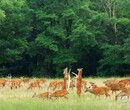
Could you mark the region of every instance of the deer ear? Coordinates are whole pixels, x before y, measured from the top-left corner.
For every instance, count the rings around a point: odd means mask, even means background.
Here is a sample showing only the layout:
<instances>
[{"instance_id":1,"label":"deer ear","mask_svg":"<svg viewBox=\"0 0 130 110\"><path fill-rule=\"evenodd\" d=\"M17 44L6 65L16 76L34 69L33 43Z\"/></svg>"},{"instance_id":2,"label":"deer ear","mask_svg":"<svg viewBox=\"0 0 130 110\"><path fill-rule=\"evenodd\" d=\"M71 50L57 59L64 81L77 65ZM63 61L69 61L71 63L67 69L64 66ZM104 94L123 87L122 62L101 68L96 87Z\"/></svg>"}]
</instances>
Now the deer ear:
<instances>
[{"instance_id":1,"label":"deer ear","mask_svg":"<svg viewBox=\"0 0 130 110\"><path fill-rule=\"evenodd\" d=\"M96 83L93 82L88 82L92 85Z\"/></svg>"}]
</instances>

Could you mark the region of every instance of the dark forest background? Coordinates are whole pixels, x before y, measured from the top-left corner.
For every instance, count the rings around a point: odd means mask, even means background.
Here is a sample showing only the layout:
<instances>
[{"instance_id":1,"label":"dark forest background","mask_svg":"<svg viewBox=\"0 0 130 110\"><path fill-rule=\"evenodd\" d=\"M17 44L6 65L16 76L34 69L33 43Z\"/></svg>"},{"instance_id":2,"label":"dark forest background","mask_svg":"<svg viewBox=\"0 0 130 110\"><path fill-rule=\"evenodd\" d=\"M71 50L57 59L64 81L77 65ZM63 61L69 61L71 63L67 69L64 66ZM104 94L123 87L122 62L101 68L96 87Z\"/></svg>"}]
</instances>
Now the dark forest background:
<instances>
[{"instance_id":1,"label":"dark forest background","mask_svg":"<svg viewBox=\"0 0 130 110\"><path fill-rule=\"evenodd\" d=\"M0 76L6 76L10 73L14 76L26 76L49 77L59 77L63 76L63 69L68 66L73 72L77 72L77 68L83 67L83 76L126 76L130 75L130 0L0 0Z\"/></svg>"}]
</instances>

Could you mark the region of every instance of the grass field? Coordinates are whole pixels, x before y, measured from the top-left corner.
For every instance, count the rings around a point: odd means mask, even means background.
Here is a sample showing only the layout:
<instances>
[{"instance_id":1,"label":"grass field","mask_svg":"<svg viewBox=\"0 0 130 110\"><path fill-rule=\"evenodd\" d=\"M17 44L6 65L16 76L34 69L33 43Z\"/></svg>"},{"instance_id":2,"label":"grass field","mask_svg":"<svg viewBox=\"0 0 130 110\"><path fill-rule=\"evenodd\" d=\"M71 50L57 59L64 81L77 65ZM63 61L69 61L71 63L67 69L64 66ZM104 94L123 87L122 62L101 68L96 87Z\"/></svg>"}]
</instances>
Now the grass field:
<instances>
[{"instance_id":1,"label":"grass field","mask_svg":"<svg viewBox=\"0 0 130 110\"><path fill-rule=\"evenodd\" d=\"M115 95L112 95L111 98L106 99L105 96L101 96L100 98L95 98L95 96L94 95L90 93L85 93L83 91L81 97L78 97L75 90L70 90L68 96L69 99L67 100L63 98L61 98L53 100L48 100L46 99L44 100L36 98L32 98L32 96L35 92L38 93L46 91L46 89L43 85L43 88L39 90L37 87L36 89L27 91L27 86L16 89L14 89L12 90L7 87L2 88L1 86L0 89L0 110L130 110L130 100L128 100L124 98L120 102L120 100L116 102L114 98ZM85 80L89 81L93 81L97 83L98 85L102 85L104 80L106 80L105 78L101 79L102 78L96 78L94 79L90 78Z\"/></svg>"}]
</instances>

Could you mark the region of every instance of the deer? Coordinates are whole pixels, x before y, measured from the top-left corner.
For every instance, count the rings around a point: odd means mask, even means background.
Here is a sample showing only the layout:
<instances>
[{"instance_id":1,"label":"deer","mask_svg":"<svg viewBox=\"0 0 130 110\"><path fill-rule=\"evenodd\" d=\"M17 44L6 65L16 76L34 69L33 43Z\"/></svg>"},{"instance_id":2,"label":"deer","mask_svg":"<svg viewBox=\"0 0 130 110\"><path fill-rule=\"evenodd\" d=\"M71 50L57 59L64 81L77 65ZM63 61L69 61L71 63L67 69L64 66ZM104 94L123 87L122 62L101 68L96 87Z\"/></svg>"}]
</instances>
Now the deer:
<instances>
[{"instance_id":1,"label":"deer","mask_svg":"<svg viewBox=\"0 0 130 110\"><path fill-rule=\"evenodd\" d=\"M71 69L69 70L68 70L67 66L64 70L63 75L64 73L64 84L62 89L64 89L68 91L70 87L70 73Z\"/></svg>"},{"instance_id":2,"label":"deer","mask_svg":"<svg viewBox=\"0 0 130 110\"><path fill-rule=\"evenodd\" d=\"M5 79L0 79L0 85L2 85L4 87L6 84L7 80Z\"/></svg>"},{"instance_id":3,"label":"deer","mask_svg":"<svg viewBox=\"0 0 130 110\"><path fill-rule=\"evenodd\" d=\"M82 88L85 89L86 89L87 81L86 80L82 80L81 84L82 82Z\"/></svg>"},{"instance_id":4,"label":"deer","mask_svg":"<svg viewBox=\"0 0 130 110\"><path fill-rule=\"evenodd\" d=\"M107 99L108 95L110 98L109 90L104 89L104 87L95 87L89 88L91 87L87 88L87 86L85 92L89 92L95 95L96 96L100 97L100 95L105 95Z\"/></svg>"},{"instance_id":5,"label":"deer","mask_svg":"<svg viewBox=\"0 0 130 110\"><path fill-rule=\"evenodd\" d=\"M29 84L30 80L29 78L23 78L22 80L24 85L27 84Z\"/></svg>"},{"instance_id":6,"label":"deer","mask_svg":"<svg viewBox=\"0 0 130 110\"><path fill-rule=\"evenodd\" d=\"M56 87L56 89L59 88L57 89L62 88L64 87L64 81L61 81L57 82Z\"/></svg>"},{"instance_id":7,"label":"deer","mask_svg":"<svg viewBox=\"0 0 130 110\"><path fill-rule=\"evenodd\" d=\"M69 94L69 92L67 90L63 89L61 90L54 91L54 92L49 94L49 98L53 99L51 98L53 97L58 98L61 97L65 97L63 98L68 99L67 94Z\"/></svg>"},{"instance_id":8,"label":"deer","mask_svg":"<svg viewBox=\"0 0 130 110\"><path fill-rule=\"evenodd\" d=\"M76 81L75 80L71 80L70 85L70 87L73 91L73 88L77 87L76 86ZM82 80L81 84L82 82L82 88L85 90L87 83L87 81L83 80Z\"/></svg>"},{"instance_id":9,"label":"deer","mask_svg":"<svg viewBox=\"0 0 130 110\"><path fill-rule=\"evenodd\" d=\"M130 78L126 78L126 79L119 80L119 83L123 83L127 85L129 85L130 83Z\"/></svg>"},{"instance_id":10,"label":"deer","mask_svg":"<svg viewBox=\"0 0 130 110\"><path fill-rule=\"evenodd\" d=\"M30 88L31 89L35 87L39 87L40 90L41 86L40 83L42 82L38 81L35 81L31 83L30 82L28 89L27 87L27 92Z\"/></svg>"},{"instance_id":11,"label":"deer","mask_svg":"<svg viewBox=\"0 0 130 110\"><path fill-rule=\"evenodd\" d=\"M19 80L12 80L10 83L10 87L11 89L21 87L23 82L21 79L17 79Z\"/></svg>"},{"instance_id":12,"label":"deer","mask_svg":"<svg viewBox=\"0 0 130 110\"><path fill-rule=\"evenodd\" d=\"M78 75L74 73L71 74L74 74L76 77L76 87L77 91L76 91L78 96L80 97L82 90L82 72L83 68L78 68L77 71L78 71Z\"/></svg>"},{"instance_id":13,"label":"deer","mask_svg":"<svg viewBox=\"0 0 130 110\"><path fill-rule=\"evenodd\" d=\"M77 87L76 86L76 81L75 80L71 80L70 85L70 87L73 91L73 88Z\"/></svg>"},{"instance_id":14,"label":"deer","mask_svg":"<svg viewBox=\"0 0 130 110\"><path fill-rule=\"evenodd\" d=\"M55 90L57 86L57 83L60 81L55 80L57 81L52 81L50 82L48 87L47 90L50 90L48 89L53 88L53 90Z\"/></svg>"},{"instance_id":15,"label":"deer","mask_svg":"<svg viewBox=\"0 0 130 110\"><path fill-rule=\"evenodd\" d=\"M105 85L110 84L115 84L119 82L119 80L114 78L113 79L107 80L103 82Z\"/></svg>"},{"instance_id":16,"label":"deer","mask_svg":"<svg viewBox=\"0 0 130 110\"><path fill-rule=\"evenodd\" d=\"M110 98L110 93L109 95L110 88L106 86L100 86L100 87L95 84L96 83L90 82L89 82L91 85L89 88L91 87L92 89L97 88L103 89L108 95Z\"/></svg>"},{"instance_id":17,"label":"deer","mask_svg":"<svg viewBox=\"0 0 130 110\"><path fill-rule=\"evenodd\" d=\"M45 78L39 78L41 79L37 79L36 81L40 81L42 83L46 83L47 81L47 79Z\"/></svg>"},{"instance_id":18,"label":"deer","mask_svg":"<svg viewBox=\"0 0 130 110\"><path fill-rule=\"evenodd\" d=\"M111 90L113 95L114 91L116 94L116 91L119 91L123 89L126 85L125 83L121 83L117 82L118 83L105 83L105 86L109 87Z\"/></svg>"},{"instance_id":19,"label":"deer","mask_svg":"<svg viewBox=\"0 0 130 110\"><path fill-rule=\"evenodd\" d=\"M36 97L41 98L44 100L46 97L48 100L50 92L44 92L39 94L35 94L37 93L35 92L32 97L32 98Z\"/></svg>"},{"instance_id":20,"label":"deer","mask_svg":"<svg viewBox=\"0 0 130 110\"><path fill-rule=\"evenodd\" d=\"M120 96L121 98L121 100L124 96L128 96L127 97L129 100L130 92L130 87L127 87L123 88L121 92L117 95L115 97L116 102Z\"/></svg>"}]
</instances>

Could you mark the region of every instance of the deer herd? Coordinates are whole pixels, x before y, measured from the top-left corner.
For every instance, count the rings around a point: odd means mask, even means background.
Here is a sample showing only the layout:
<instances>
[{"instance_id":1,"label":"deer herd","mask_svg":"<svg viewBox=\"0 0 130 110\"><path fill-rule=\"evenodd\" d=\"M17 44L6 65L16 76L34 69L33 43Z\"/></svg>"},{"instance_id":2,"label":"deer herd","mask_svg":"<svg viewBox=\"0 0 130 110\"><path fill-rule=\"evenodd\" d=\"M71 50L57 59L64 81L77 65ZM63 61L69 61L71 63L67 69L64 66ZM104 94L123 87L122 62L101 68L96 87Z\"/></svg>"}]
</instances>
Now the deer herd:
<instances>
[{"instance_id":1,"label":"deer herd","mask_svg":"<svg viewBox=\"0 0 130 110\"><path fill-rule=\"evenodd\" d=\"M32 91L35 88L39 88L40 90L43 86L41 85L44 85L44 88L46 88L46 91L42 92L43 93L36 94L36 91L33 95L32 98L37 97L37 98L46 99L52 99L56 98L63 97L66 99L68 99L68 96L67 96L71 90L76 89L76 94L80 97L82 93L90 92L91 93L97 97L97 96L100 97L100 95L104 95L109 98L111 98L112 95L114 95L116 101L117 100L120 98L120 101L125 95L129 100L130 92L130 78L121 79L121 80L114 78L110 80L107 80L101 83L105 85L104 86L100 86L93 82L91 82L87 83L87 81L82 79L83 68L81 68L77 69L78 73L79 74L72 72L72 74L70 74L71 72L72 71L67 68L65 68L63 72L64 76L64 79L62 80L54 80L50 82L49 82L47 78L41 78L36 80L36 79L32 81L31 80L30 78L26 78L22 77L18 79L13 79L10 77L6 79L0 79L0 86L4 87L7 86L12 90L12 89L19 88L25 85L27 85L28 86L26 90L28 91ZM73 75L74 75L72 79L71 76ZM116 92L119 91L118 93Z\"/></svg>"}]
</instances>

